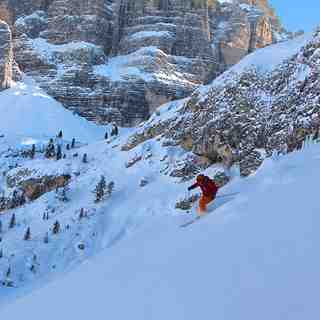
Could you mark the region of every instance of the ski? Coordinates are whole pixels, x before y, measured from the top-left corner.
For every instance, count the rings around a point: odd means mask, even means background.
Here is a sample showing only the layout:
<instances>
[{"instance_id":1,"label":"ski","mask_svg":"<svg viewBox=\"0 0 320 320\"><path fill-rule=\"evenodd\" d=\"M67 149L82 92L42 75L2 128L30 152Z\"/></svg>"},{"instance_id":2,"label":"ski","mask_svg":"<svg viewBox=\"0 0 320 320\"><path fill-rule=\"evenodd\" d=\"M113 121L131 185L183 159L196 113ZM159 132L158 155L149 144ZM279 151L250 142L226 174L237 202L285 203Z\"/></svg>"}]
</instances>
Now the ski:
<instances>
[{"instance_id":1,"label":"ski","mask_svg":"<svg viewBox=\"0 0 320 320\"><path fill-rule=\"evenodd\" d=\"M201 218L201 216L197 216L197 217L179 226L183 228L188 226L192 224Z\"/></svg>"}]
</instances>

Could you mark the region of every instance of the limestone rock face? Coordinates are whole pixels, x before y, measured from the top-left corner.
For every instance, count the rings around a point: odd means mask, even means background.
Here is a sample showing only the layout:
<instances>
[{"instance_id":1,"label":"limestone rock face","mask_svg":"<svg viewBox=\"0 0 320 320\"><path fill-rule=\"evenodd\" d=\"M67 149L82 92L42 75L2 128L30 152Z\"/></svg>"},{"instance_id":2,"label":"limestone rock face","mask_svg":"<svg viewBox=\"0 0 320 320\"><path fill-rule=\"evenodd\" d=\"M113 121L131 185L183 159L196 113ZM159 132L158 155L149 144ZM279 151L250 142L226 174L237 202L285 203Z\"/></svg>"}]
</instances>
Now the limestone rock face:
<instances>
[{"instance_id":1,"label":"limestone rock face","mask_svg":"<svg viewBox=\"0 0 320 320\"><path fill-rule=\"evenodd\" d=\"M268 72L260 70L260 66L253 65L249 68L241 71L228 71L205 89L196 90L190 98L182 100L171 106L176 112L170 111L170 116L159 117L155 115L147 122L122 146L122 150L129 150L147 140L155 138L162 142L163 146L167 145L167 141L171 141L171 145L179 145L184 149L198 156L207 158L211 163L222 163L227 168L236 163L239 165L241 175L246 176L256 171L266 157L278 156L295 150L299 150L311 140L319 140L320 128L319 97L320 83L319 79L320 47L320 30L318 30L310 41L289 59L284 61L273 70Z\"/></svg>"},{"instance_id":2,"label":"limestone rock face","mask_svg":"<svg viewBox=\"0 0 320 320\"><path fill-rule=\"evenodd\" d=\"M15 58L21 70L36 80L42 88L70 109L90 120L102 123L114 121L123 126L133 126L147 119L158 106L164 103L190 95L199 85L207 83L247 54L256 49L277 41L285 34L277 17L266 1L237 0L232 3L222 3L215 1L210 5L200 4L190 0L154 1L128 0L4 0L0 4L0 17L9 23L13 29Z\"/></svg>"},{"instance_id":3,"label":"limestone rock face","mask_svg":"<svg viewBox=\"0 0 320 320\"><path fill-rule=\"evenodd\" d=\"M13 75L13 57L12 38L11 31L8 24L0 20L0 90L6 89L10 87Z\"/></svg>"},{"instance_id":4,"label":"limestone rock face","mask_svg":"<svg viewBox=\"0 0 320 320\"><path fill-rule=\"evenodd\" d=\"M66 186L71 178L71 176L67 174L57 175L40 175L33 171L26 168L23 168L19 170L15 170L7 176L7 183L8 187L14 189L18 189L22 191L24 196L29 200L35 200L44 194L62 187Z\"/></svg>"},{"instance_id":5,"label":"limestone rock face","mask_svg":"<svg viewBox=\"0 0 320 320\"><path fill-rule=\"evenodd\" d=\"M107 51L111 49L112 22L112 12L107 4L108 1L102 0L53 0L48 9L48 29L42 33L42 37L47 38L50 43L59 44L63 44L75 41L84 41L103 46Z\"/></svg>"}]
</instances>

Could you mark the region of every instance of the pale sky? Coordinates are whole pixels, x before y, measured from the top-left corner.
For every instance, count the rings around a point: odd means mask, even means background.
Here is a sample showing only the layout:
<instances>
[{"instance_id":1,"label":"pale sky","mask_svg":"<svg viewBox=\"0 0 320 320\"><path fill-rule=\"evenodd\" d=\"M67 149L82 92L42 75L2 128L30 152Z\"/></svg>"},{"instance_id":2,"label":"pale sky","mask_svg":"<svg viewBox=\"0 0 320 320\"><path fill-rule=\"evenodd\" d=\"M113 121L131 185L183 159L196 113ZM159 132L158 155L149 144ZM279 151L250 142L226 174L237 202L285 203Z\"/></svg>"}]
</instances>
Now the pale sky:
<instances>
[{"instance_id":1,"label":"pale sky","mask_svg":"<svg viewBox=\"0 0 320 320\"><path fill-rule=\"evenodd\" d=\"M320 0L269 0L272 5L276 10L282 21L285 27L290 31L296 31L302 29L307 32L311 31L318 25L320 25Z\"/></svg>"}]
</instances>

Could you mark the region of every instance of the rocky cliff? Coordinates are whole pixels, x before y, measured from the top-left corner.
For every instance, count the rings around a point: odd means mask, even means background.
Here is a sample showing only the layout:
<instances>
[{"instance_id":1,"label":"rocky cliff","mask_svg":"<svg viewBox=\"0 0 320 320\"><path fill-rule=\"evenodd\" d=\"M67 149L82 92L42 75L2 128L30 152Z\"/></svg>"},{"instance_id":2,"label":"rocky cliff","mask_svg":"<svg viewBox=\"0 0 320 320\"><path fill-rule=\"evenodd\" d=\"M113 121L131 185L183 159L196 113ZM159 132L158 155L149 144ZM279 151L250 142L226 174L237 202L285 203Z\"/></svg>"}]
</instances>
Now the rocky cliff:
<instances>
[{"instance_id":1,"label":"rocky cliff","mask_svg":"<svg viewBox=\"0 0 320 320\"><path fill-rule=\"evenodd\" d=\"M147 140L155 138L162 142L162 146L179 146L199 157L197 163L208 166L214 163L223 163L226 168L238 163L242 177L256 171L266 157L275 156L296 150L300 150L311 139L318 140L320 131L319 67L320 59L320 29L311 37L306 36L280 44L265 48L246 57L243 61L220 76L209 85L197 90L188 98L159 110L147 123L122 146L122 150L129 150ZM193 172L197 172L193 158L188 168Z\"/></svg>"},{"instance_id":2,"label":"rocky cliff","mask_svg":"<svg viewBox=\"0 0 320 320\"><path fill-rule=\"evenodd\" d=\"M267 1L238 0L231 3L222 1L182 0L135 1L131 0L35 0L30 1L0 0L0 18L10 25L13 36L12 44L16 62L25 74L31 76L51 95L63 103L66 107L87 118L99 122L115 121L124 126L135 125L146 119L160 104L188 96L201 84L209 82L222 72L256 49L280 40L287 35Z\"/></svg>"}]
</instances>

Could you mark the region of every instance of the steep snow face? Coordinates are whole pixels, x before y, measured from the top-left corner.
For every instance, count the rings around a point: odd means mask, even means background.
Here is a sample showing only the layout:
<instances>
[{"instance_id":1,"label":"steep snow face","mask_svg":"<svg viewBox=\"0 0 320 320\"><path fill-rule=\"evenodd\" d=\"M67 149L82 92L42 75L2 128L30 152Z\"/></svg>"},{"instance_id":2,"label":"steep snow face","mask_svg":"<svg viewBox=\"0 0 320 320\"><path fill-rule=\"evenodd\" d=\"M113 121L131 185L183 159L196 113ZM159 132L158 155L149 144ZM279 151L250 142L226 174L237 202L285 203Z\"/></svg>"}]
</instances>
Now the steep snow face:
<instances>
[{"instance_id":1,"label":"steep snow face","mask_svg":"<svg viewBox=\"0 0 320 320\"><path fill-rule=\"evenodd\" d=\"M106 317L114 319L175 319L179 320L210 319L214 318L227 320L242 319L280 320L286 318L292 320L315 319L319 316L318 297L320 261L318 251L320 219L319 215L318 186L320 171L315 169L320 163L320 145L306 146L305 151L278 158L268 159L256 174L246 179L234 181L224 192L242 191L238 196L188 228L181 229L176 219L163 220L142 230L90 262L83 265L72 273L1 310L2 317L15 320L25 316L35 319L102 319ZM54 313L48 313L52 306L54 300Z\"/></svg>"},{"instance_id":2,"label":"steep snow face","mask_svg":"<svg viewBox=\"0 0 320 320\"><path fill-rule=\"evenodd\" d=\"M4 118L8 115L8 121L12 121L13 127L6 126L5 137L0 139L0 169L3 174L0 179L0 189L6 197L11 195L21 180L35 181L44 177L67 175L71 177L65 196L70 201L62 201L60 196L54 190L43 195L35 201L31 201L20 207L2 212L0 217L1 225L1 238L0 249L3 255L0 259L0 281L6 281L6 273L10 267L10 279L16 288L12 290L0 285L0 304L4 303L6 299L23 294L46 281L64 273L104 249L110 247L133 232L146 223L151 223L157 217L161 217L164 221L177 214L174 203L185 196L188 182L180 183L180 179L169 177L170 169L190 155L178 147L171 146L163 147L160 142L155 140L146 142L129 152L122 152L121 148L131 131L120 128L120 137L107 139L92 143L87 146L77 143L75 148L68 150L69 137L75 137L79 143L91 132L85 120L81 122L57 103L30 84L19 84L3 96L4 108L9 111L3 113ZM60 145L65 156L62 160L46 159L39 147L33 159L20 153L20 146L12 144L23 141L29 144L55 137L59 130L64 131L64 139L54 139ZM114 181L115 187L112 196L100 203L96 203L94 189L103 174L107 183ZM61 231L58 235L53 235L52 228L56 220L60 223ZM28 227L31 231L31 239L27 241L22 240ZM26 112L24 124L19 116L20 106ZM7 177L17 177L14 187L7 182ZM16 217L16 226L9 228L11 218L14 213ZM105 128L103 134L98 129L94 138L104 137ZM212 177L216 168L212 168L208 172ZM87 163L83 162L83 155L87 153ZM22 148L30 151L31 146ZM167 104L163 111L170 109ZM48 243L44 242L48 233ZM25 126L20 130L18 125Z\"/></svg>"},{"instance_id":3,"label":"steep snow face","mask_svg":"<svg viewBox=\"0 0 320 320\"><path fill-rule=\"evenodd\" d=\"M45 93L30 79L25 79L25 81L17 84L12 88L1 93L0 96L0 134L3 134L5 139L8 144L14 144L18 143L27 144L31 144L38 140L46 140L50 137L55 136L61 129L66 139L71 140L76 133L79 140L83 142L92 142L103 138L105 129L101 126L100 127L93 124L67 110L59 103Z\"/></svg>"},{"instance_id":4,"label":"steep snow face","mask_svg":"<svg viewBox=\"0 0 320 320\"><path fill-rule=\"evenodd\" d=\"M246 72L253 69L260 73L266 73L274 71L278 67L286 60L291 58L299 52L306 44L312 40L312 32L304 35L297 37L291 40L284 41L279 43L270 45L264 48L259 49L243 58L240 62L222 74L214 80L209 85L200 87L197 91L204 93L212 87L212 86L223 85L223 82L231 78Z\"/></svg>"},{"instance_id":5,"label":"steep snow face","mask_svg":"<svg viewBox=\"0 0 320 320\"><path fill-rule=\"evenodd\" d=\"M240 73L246 70L246 69L254 67L261 71L271 71L279 65L285 60L290 58L300 51L299 50L311 40L313 34L306 34L290 40L267 46L266 48L259 49L255 52L250 54L244 58L236 65L230 69L230 72L235 72Z\"/></svg>"}]
</instances>

